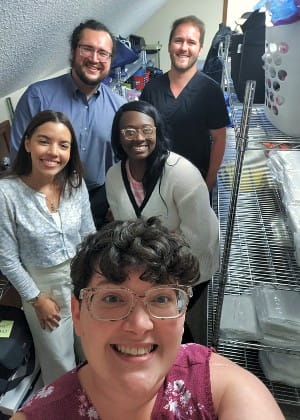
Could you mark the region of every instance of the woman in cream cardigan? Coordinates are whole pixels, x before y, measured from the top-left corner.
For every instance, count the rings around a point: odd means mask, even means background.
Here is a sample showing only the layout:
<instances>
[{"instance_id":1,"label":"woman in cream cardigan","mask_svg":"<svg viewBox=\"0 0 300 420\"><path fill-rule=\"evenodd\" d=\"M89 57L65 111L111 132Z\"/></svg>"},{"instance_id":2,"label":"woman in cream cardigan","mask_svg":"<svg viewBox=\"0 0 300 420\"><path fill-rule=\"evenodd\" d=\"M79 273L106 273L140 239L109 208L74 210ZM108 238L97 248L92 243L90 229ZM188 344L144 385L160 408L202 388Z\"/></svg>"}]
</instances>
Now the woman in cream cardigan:
<instances>
[{"instance_id":1,"label":"woman in cream cardigan","mask_svg":"<svg viewBox=\"0 0 300 420\"><path fill-rule=\"evenodd\" d=\"M127 220L142 217L158 216L162 222L169 230L182 232L192 251L200 259L200 283L207 282L217 270L219 265L219 231L217 218L210 205L208 189L205 182L197 168L185 158L168 150L168 142L164 135L162 119L155 107L145 101L137 101L124 104L115 115L112 128L112 145L115 155L120 161L108 170L106 184L106 190L111 212L115 220Z\"/></svg>"}]
</instances>

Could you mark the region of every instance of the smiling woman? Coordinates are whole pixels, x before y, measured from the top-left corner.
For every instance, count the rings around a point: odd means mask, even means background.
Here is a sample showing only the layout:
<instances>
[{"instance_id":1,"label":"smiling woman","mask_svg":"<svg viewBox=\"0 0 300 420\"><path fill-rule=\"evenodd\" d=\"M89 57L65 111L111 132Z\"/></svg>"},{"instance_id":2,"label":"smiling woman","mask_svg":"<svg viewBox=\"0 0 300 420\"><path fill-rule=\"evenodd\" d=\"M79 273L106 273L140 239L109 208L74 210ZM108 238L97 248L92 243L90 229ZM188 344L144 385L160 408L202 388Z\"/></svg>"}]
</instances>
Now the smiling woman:
<instances>
[{"instance_id":1,"label":"smiling woman","mask_svg":"<svg viewBox=\"0 0 300 420\"><path fill-rule=\"evenodd\" d=\"M30 174L23 175L22 179L26 184L34 189L39 188L36 184L37 180L44 185L40 191L44 193L46 198L46 203L50 211L54 212L58 209L61 190L60 186L53 182L54 177L65 168L70 159L71 145L71 133L65 124L56 122L46 122L37 127L30 137L26 136L24 145L27 153L31 156L31 170Z\"/></svg>"},{"instance_id":2,"label":"smiling woman","mask_svg":"<svg viewBox=\"0 0 300 420\"><path fill-rule=\"evenodd\" d=\"M75 254L76 245L88 234L95 230L89 206L88 194L82 176L82 171L74 132L71 123L62 113L51 111L42 111L31 120L23 136L18 154L11 170L5 173L0 181L0 211L1 215L0 236L0 269L18 291L22 299L22 305L33 336L36 353L40 363L44 384L48 383L75 365L74 338L70 310L71 291L69 271L70 260Z\"/></svg>"},{"instance_id":3,"label":"smiling woman","mask_svg":"<svg viewBox=\"0 0 300 420\"><path fill-rule=\"evenodd\" d=\"M48 386L42 389L13 416L13 420L61 420L65 419L80 420L144 420L157 419L173 420L177 419L198 420L283 420L281 413L270 393L258 379L228 360L216 354L209 348L196 344L180 345L183 330L185 313L190 295L191 286L199 279L199 260L193 256L182 236L167 231L155 217L148 220L117 221L107 225L94 235L90 235L81 245L71 264L71 273L74 289L72 301L72 313L76 332L81 338L87 361Z\"/></svg>"},{"instance_id":4,"label":"smiling woman","mask_svg":"<svg viewBox=\"0 0 300 420\"><path fill-rule=\"evenodd\" d=\"M154 106L144 101L135 101L123 105L117 112L114 119L112 129L112 146L116 156L121 161L107 171L106 186L107 197L114 220L130 220L141 216L148 217L155 216L159 217L163 224L172 231L179 231L183 233L196 257L199 258L201 275L199 282L205 282L217 271L219 259L218 224L217 218L210 205L207 187L200 173L195 166L186 159L168 150L168 141L165 136L163 123L160 115Z\"/></svg>"}]
</instances>

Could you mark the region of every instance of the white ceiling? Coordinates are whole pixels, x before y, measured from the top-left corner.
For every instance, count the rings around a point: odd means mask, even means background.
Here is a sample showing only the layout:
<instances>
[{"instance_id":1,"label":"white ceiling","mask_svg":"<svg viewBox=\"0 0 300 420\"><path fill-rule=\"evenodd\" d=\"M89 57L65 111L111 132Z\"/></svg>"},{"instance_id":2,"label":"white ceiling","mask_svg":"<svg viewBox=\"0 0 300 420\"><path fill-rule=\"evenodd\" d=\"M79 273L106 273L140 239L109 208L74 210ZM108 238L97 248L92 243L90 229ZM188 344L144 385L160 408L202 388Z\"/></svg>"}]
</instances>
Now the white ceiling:
<instances>
[{"instance_id":1,"label":"white ceiling","mask_svg":"<svg viewBox=\"0 0 300 420\"><path fill-rule=\"evenodd\" d=\"M46 77L67 67L69 56L69 38L75 26L87 19L92 18L103 22L116 35L127 36L134 32L168 0L22 0L0 0L0 98L5 96L35 81Z\"/></svg>"}]
</instances>

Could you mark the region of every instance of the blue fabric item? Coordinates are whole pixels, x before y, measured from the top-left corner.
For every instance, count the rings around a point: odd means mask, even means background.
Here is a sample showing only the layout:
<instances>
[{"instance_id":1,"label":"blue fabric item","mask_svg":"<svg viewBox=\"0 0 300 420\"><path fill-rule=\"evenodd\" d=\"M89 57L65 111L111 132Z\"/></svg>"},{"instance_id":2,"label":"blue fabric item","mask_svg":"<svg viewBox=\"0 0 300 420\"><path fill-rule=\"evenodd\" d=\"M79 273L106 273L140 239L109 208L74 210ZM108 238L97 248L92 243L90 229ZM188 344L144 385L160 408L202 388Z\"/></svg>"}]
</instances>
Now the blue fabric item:
<instances>
[{"instance_id":1,"label":"blue fabric item","mask_svg":"<svg viewBox=\"0 0 300 420\"><path fill-rule=\"evenodd\" d=\"M139 54L127 46L125 42L127 40L121 40L117 38L116 41L116 51L113 57L111 68L112 69L114 69L118 67L122 67L135 61L139 58Z\"/></svg>"},{"instance_id":2,"label":"blue fabric item","mask_svg":"<svg viewBox=\"0 0 300 420\"><path fill-rule=\"evenodd\" d=\"M42 110L51 109L62 112L68 116L74 128L79 148L80 157L84 166L85 181L89 190L104 184L106 172L114 162L113 154L110 143L111 137L111 129L112 123L115 113L126 100L114 92L109 87L102 83L100 85L97 92L87 101L86 95L82 93L74 82L70 74L66 74L55 78L34 83L28 87L17 105L12 126L11 139L11 162L14 160L24 132L29 122L35 114Z\"/></svg>"},{"instance_id":3,"label":"blue fabric item","mask_svg":"<svg viewBox=\"0 0 300 420\"><path fill-rule=\"evenodd\" d=\"M282 25L292 23L300 19L300 7L299 0L260 0L254 7L255 10L259 9L264 6L271 14L271 20L274 25Z\"/></svg>"}]
</instances>

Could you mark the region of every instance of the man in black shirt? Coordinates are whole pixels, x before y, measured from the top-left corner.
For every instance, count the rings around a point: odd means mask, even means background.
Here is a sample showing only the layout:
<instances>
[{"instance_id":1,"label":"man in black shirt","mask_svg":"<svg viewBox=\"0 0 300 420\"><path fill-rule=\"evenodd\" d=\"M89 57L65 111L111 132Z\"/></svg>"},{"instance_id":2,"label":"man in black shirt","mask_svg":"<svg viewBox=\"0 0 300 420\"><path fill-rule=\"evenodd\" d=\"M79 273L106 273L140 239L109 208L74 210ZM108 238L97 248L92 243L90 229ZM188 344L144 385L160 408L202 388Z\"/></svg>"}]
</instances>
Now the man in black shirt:
<instances>
[{"instance_id":1,"label":"man in black shirt","mask_svg":"<svg viewBox=\"0 0 300 420\"><path fill-rule=\"evenodd\" d=\"M211 190L215 182L218 169L222 162L226 140L226 126L230 123L223 94L219 84L197 69L197 59L202 49L205 31L204 23L195 16L188 16L176 20L173 24L169 39L168 49L171 61L171 69L160 77L154 79L147 83L141 95L141 99L150 102L160 111L167 128L167 134L171 141L172 150L188 159L197 166L206 181L209 190Z\"/></svg>"}]
</instances>

